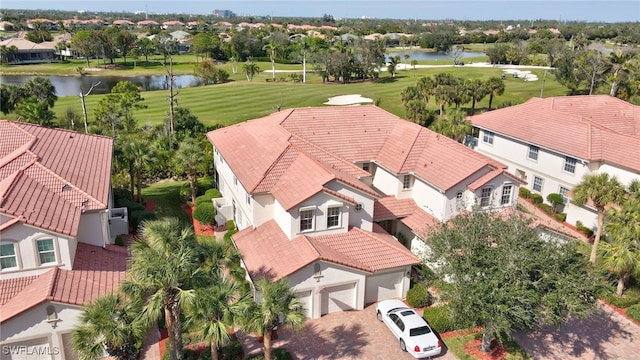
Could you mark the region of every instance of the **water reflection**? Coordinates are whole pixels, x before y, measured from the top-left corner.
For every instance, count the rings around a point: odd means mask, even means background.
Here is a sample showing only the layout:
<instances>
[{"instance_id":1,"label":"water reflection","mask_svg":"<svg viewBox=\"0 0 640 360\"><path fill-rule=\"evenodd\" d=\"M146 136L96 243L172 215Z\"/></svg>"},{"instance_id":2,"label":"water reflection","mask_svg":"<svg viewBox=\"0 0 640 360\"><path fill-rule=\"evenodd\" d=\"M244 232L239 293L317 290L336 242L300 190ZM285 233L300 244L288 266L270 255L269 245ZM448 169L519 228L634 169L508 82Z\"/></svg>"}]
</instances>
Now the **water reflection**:
<instances>
[{"instance_id":1,"label":"water reflection","mask_svg":"<svg viewBox=\"0 0 640 360\"><path fill-rule=\"evenodd\" d=\"M100 82L100 85L94 88L91 94L102 94L109 93L118 81L130 81L144 91L168 89L168 76L160 75L155 76L144 76L130 77L108 76L40 76L50 80L55 88L58 97L79 95L81 86L85 92L95 83ZM175 75L174 87L179 88L194 86L198 84L197 78L192 75ZM35 76L5 75L0 75L0 82L4 84L12 84L21 85Z\"/></svg>"},{"instance_id":2,"label":"water reflection","mask_svg":"<svg viewBox=\"0 0 640 360\"><path fill-rule=\"evenodd\" d=\"M387 54L387 60L394 56L399 56L402 61L406 61L404 57L405 53L409 55L408 61L415 60L449 60L453 61L453 58L445 52L437 52L415 51L407 51L405 52L399 51L397 52L392 52ZM477 57L486 56L486 54L479 52L462 52L458 58L462 58Z\"/></svg>"}]
</instances>

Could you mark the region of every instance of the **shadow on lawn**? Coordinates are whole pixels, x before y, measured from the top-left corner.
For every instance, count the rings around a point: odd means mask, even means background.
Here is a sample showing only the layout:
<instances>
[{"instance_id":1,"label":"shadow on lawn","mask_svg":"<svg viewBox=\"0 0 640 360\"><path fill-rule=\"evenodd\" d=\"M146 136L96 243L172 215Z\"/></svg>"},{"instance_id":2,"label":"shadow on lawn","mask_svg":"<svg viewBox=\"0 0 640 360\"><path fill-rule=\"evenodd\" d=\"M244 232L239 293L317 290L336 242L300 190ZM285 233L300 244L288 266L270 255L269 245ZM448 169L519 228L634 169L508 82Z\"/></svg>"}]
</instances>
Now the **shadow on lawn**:
<instances>
[{"instance_id":1,"label":"shadow on lawn","mask_svg":"<svg viewBox=\"0 0 640 360\"><path fill-rule=\"evenodd\" d=\"M572 320L565 324L558 326L545 326L539 331L528 333L521 332L514 335L515 341L533 358L555 358L559 356L565 356L575 358L582 358L587 356L599 359L613 358L613 355L608 353L606 344L611 345L613 338L623 339L628 342L634 341L634 335L620 323L615 320L612 313L599 307L593 315L587 319L582 320L578 319Z\"/></svg>"}]
</instances>

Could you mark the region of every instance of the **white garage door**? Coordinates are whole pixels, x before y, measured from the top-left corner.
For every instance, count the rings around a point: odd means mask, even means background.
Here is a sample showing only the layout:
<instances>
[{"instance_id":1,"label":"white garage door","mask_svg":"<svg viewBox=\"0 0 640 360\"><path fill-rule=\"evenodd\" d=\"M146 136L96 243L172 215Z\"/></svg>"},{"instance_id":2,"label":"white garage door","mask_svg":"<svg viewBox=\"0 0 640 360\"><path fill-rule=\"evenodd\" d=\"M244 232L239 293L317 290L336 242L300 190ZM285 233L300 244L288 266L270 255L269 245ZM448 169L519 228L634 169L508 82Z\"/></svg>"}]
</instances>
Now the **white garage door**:
<instances>
[{"instance_id":1,"label":"white garage door","mask_svg":"<svg viewBox=\"0 0 640 360\"><path fill-rule=\"evenodd\" d=\"M303 305L304 310L307 317L310 318L312 317L312 292L313 291L309 290L308 291L304 291L296 292L295 294L299 299Z\"/></svg>"},{"instance_id":2,"label":"white garage door","mask_svg":"<svg viewBox=\"0 0 640 360\"><path fill-rule=\"evenodd\" d=\"M340 311L351 310L355 309L355 282L347 284L325 288L321 293L322 295L321 315Z\"/></svg>"},{"instance_id":3,"label":"white garage door","mask_svg":"<svg viewBox=\"0 0 640 360\"><path fill-rule=\"evenodd\" d=\"M370 304L379 301L394 298L398 298L402 297L402 285L404 274L404 270L390 273L370 276L366 279L365 300L365 304Z\"/></svg>"}]
</instances>

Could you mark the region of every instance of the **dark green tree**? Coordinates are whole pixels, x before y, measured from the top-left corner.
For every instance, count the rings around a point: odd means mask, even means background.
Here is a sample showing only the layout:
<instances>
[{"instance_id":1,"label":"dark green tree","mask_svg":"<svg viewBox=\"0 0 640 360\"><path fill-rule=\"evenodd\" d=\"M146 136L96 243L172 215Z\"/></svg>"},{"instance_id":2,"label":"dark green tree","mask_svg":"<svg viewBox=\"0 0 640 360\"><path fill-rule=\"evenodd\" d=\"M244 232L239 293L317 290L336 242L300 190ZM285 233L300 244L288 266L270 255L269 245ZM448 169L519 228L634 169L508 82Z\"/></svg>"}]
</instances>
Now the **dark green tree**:
<instances>
[{"instance_id":1,"label":"dark green tree","mask_svg":"<svg viewBox=\"0 0 640 360\"><path fill-rule=\"evenodd\" d=\"M484 326L481 350L488 353L491 348L491 340L495 337L504 340L515 330L536 328L542 324L559 324L576 317L587 317L595 308L599 286L594 285L593 276L583 256L578 253L575 242L543 241L527 217L514 212L507 215L490 212L473 211L460 214L448 222L438 225L423 237L431 250L426 259L427 263L438 263L437 272L451 281L442 291L443 300L450 304L454 320L465 326Z\"/></svg>"}]
</instances>

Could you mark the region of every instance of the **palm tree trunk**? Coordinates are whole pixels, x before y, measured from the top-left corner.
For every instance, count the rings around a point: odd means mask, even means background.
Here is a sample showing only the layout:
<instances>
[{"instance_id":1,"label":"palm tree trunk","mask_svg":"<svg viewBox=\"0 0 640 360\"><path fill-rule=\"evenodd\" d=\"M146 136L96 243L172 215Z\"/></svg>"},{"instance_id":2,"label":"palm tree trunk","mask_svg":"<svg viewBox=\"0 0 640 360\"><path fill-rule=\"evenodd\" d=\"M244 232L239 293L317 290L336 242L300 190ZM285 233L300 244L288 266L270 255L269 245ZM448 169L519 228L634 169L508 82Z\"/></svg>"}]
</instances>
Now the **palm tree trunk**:
<instances>
[{"instance_id":1,"label":"palm tree trunk","mask_svg":"<svg viewBox=\"0 0 640 360\"><path fill-rule=\"evenodd\" d=\"M619 86L619 81L614 81L612 84L610 92L610 96L615 97L617 96L617 94Z\"/></svg>"},{"instance_id":2,"label":"palm tree trunk","mask_svg":"<svg viewBox=\"0 0 640 360\"><path fill-rule=\"evenodd\" d=\"M595 264L597 255L597 250L601 236L604 223L604 209L600 210L598 210L598 214L597 227L594 241L592 246L591 253L589 261L593 264Z\"/></svg>"},{"instance_id":3,"label":"palm tree trunk","mask_svg":"<svg viewBox=\"0 0 640 360\"><path fill-rule=\"evenodd\" d=\"M137 199L138 203L142 204L142 196L141 192L142 182L142 178L141 169L137 169L136 173L137 185Z\"/></svg>"},{"instance_id":4,"label":"palm tree trunk","mask_svg":"<svg viewBox=\"0 0 640 360\"><path fill-rule=\"evenodd\" d=\"M264 357L265 360L272 360L271 347L271 337L272 333L271 329L265 329L263 337Z\"/></svg>"},{"instance_id":5,"label":"palm tree trunk","mask_svg":"<svg viewBox=\"0 0 640 360\"><path fill-rule=\"evenodd\" d=\"M304 55L303 58L303 83L306 83L306 55Z\"/></svg>"},{"instance_id":6,"label":"palm tree trunk","mask_svg":"<svg viewBox=\"0 0 640 360\"><path fill-rule=\"evenodd\" d=\"M491 326L487 325L484 330L480 349L483 353L489 353L491 350L491 343L493 332L491 328Z\"/></svg>"},{"instance_id":7,"label":"palm tree trunk","mask_svg":"<svg viewBox=\"0 0 640 360\"><path fill-rule=\"evenodd\" d=\"M172 353L171 360L183 360L183 350L182 333L178 302L174 299L172 303L169 305L170 315L172 320L169 330L171 341L172 348L171 349Z\"/></svg>"},{"instance_id":8,"label":"palm tree trunk","mask_svg":"<svg viewBox=\"0 0 640 360\"><path fill-rule=\"evenodd\" d=\"M213 341L210 346L211 346L211 359L214 360L218 360L219 358L217 345L216 345Z\"/></svg>"},{"instance_id":9,"label":"palm tree trunk","mask_svg":"<svg viewBox=\"0 0 640 360\"><path fill-rule=\"evenodd\" d=\"M619 279L618 279L616 295L619 297L621 297L625 288L625 285L628 280L630 276L630 274L628 273L624 273L626 274L621 275Z\"/></svg>"},{"instance_id":10,"label":"palm tree trunk","mask_svg":"<svg viewBox=\"0 0 640 360\"><path fill-rule=\"evenodd\" d=\"M471 115L474 115L475 109L476 100L474 97L472 100L472 104Z\"/></svg>"},{"instance_id":11,"label":"palm tree trunk","mask_svg":"<svg viewBox=\"0 0 640 360\"><path fill-rule=\"evenodd\" d=\"M194 174L189 174L188 176L190 184L191 196L192 200L192 204L194 204L195 206L196 200L196 175Z\"/></svg>"},{"instance_id":12,"label":"palm tree trunk","mask_svg":"<svg viewBox=\"0 0 640 360\"><path fill-rule=\"evenodd\" d=\"M130 159L129 164L129 170L130 182L131 200L134 201L134 197L135 177L135 173L133 160L132 162Z\"/></svg>"},{"instance_id":13,"label":"palm tree trunk","mask_svg":"<svg viewBox=\"0 0 640 360\"><path fill-rule=\"evenodd\" d=\"M489 112L491 109L493 97L493 93L491 93L489 99L489 103L488 108Z\"/></svg>"}]
</instances>

